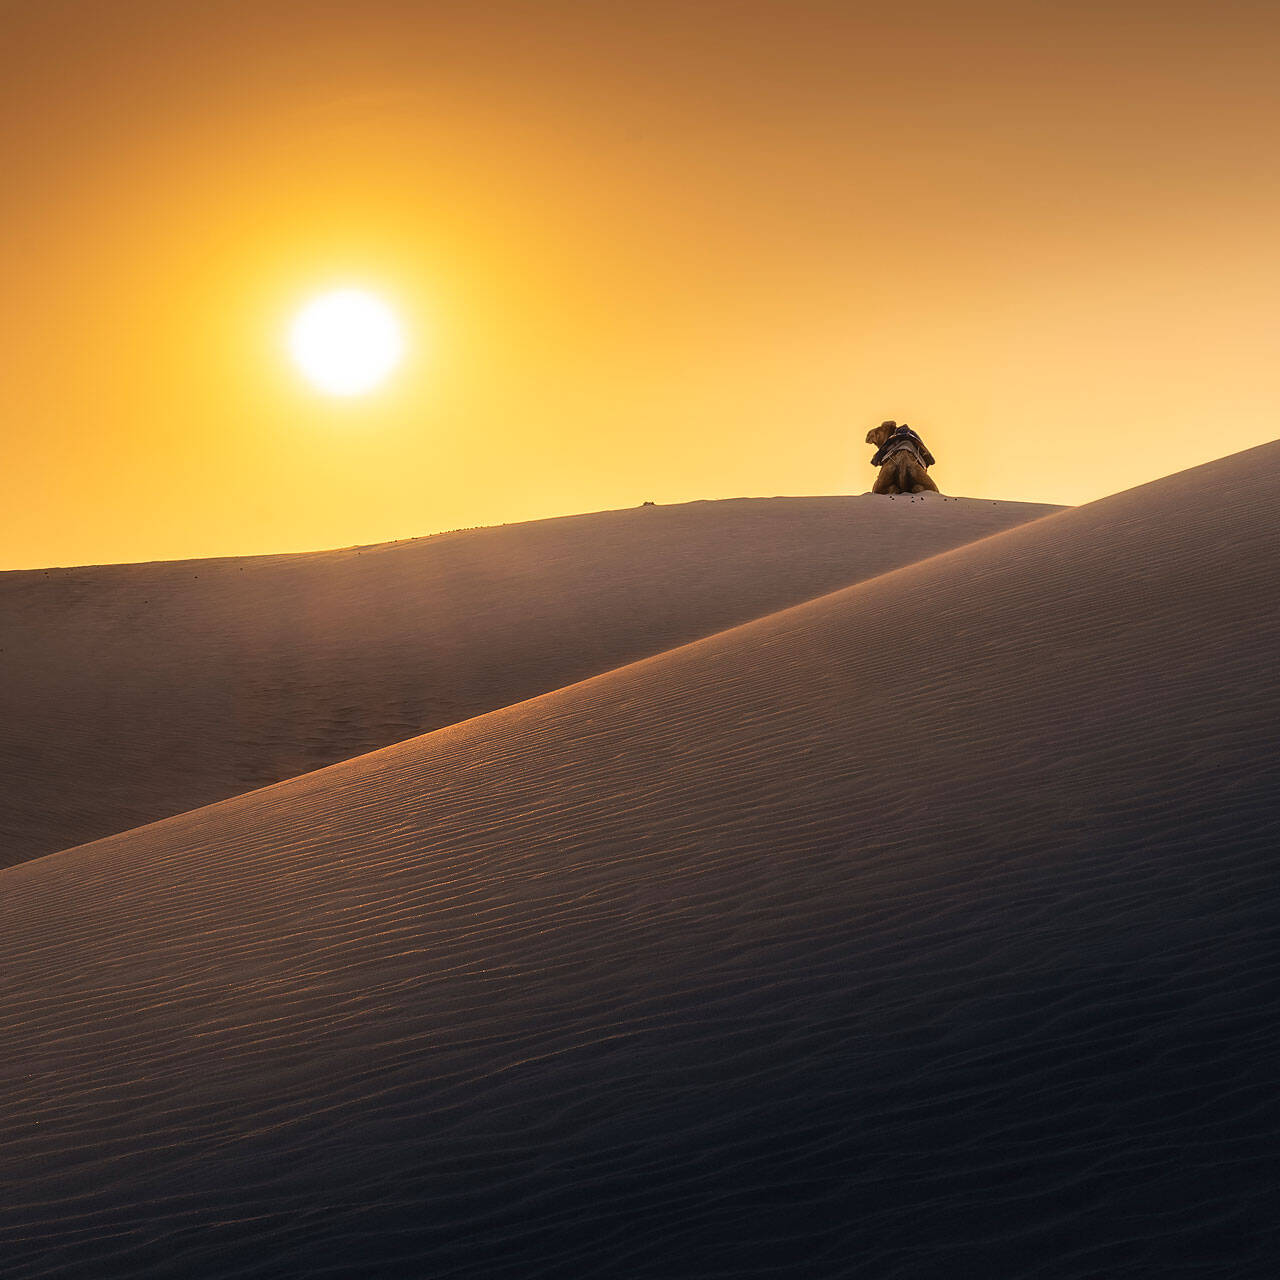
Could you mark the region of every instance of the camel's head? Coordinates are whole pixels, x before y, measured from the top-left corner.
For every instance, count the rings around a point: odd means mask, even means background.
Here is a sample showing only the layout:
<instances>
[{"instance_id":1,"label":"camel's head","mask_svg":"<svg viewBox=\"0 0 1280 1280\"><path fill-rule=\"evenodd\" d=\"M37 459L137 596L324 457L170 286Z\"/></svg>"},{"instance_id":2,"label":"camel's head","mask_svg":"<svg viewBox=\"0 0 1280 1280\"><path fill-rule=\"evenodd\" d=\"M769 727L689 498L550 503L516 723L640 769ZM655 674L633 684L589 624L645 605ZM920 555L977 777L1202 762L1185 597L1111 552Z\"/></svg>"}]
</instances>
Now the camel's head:
<instances>
[{"instance_id":1,"label":"camel's head","mask_svg":"<svg viewBox=\"0 0 1280 1280\"><path fill-rule=\"evenodd\" d=\"M873 445L878 448L884 445L896 428L896 421L888 420L868 432L866 438L866 443Z\"/></svg>"}]
</instances>

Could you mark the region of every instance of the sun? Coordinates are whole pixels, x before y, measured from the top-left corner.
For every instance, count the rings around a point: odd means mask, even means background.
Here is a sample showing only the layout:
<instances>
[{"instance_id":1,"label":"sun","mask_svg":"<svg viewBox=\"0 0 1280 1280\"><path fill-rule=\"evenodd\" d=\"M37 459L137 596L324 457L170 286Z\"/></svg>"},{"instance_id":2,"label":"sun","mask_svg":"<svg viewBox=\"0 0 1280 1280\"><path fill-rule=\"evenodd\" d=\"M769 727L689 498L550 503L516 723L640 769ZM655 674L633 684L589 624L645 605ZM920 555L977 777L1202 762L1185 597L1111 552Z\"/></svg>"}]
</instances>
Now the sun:
<instances>
[{"instance_id":1,"label":"sun","mask_svg":"<svg viewBox=\"0 0 1280 1280\"><path fill-rule=\"evenodd\" d=\"M339 396L353 396L369 392L382 383L400 362L405 347L400 324L393 310L375 294L352 288L329 291L308 302L295 317L289 332L289 348L293 359L308 381L320 391Z\"/></svg>"}]
</instances>

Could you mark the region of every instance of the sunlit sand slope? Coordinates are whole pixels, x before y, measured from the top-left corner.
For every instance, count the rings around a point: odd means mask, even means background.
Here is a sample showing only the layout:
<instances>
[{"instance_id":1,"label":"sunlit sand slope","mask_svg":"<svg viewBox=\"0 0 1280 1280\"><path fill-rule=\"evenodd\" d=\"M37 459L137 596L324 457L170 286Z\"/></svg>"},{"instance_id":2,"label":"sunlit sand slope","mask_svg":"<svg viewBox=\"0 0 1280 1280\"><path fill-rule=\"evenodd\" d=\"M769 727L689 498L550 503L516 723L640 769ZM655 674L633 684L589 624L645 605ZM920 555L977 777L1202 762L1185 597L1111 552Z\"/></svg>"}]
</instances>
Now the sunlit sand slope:
<instances>
[{"instance_id":1,"label":"sunlit sand slope","mask_svg":"<svg viewBox=\"0 0 1280 1280\"><path fill-rule=\"evenodd\" d=\"M562 686L1053 511L1044 506L959 499L918 501L864 497L727 501L604 513L312 555L0 574L0 866L83 842L320 767Z\"/></svg>"},{"instance_id":2,"label":"sunlit sand slope","mask_svg":"<svg viewBox=\"0 0 1280 1280\"><path fill-rule=\"evenodd\" d=\"M363 1275L445 1277L928 1276L1268 1276L1277 1240L1280 1008L1280 814L1276 778L1280 446L1268 446L998 536L593 680L275 787L0 874L5 1106L0 1134L0 1253L11 1276Z\"/></svg>"}]
</instances>

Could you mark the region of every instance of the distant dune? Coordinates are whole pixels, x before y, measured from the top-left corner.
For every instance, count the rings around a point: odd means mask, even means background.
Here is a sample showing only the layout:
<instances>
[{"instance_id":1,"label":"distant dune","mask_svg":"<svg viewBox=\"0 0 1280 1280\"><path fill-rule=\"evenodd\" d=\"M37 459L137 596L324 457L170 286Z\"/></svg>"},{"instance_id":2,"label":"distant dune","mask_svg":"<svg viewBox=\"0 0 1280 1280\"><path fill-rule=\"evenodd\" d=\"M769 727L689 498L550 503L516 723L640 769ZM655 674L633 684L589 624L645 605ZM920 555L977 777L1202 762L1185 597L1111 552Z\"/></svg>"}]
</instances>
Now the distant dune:
<instances>
[{"instance_id":1,"label":"distant dune","mask_svg":"<svg viewBox=\"0 0 1280 1280\"><path fill-rule=\"evenodd\" d=\"M1280 445L1270 445L1004 533L561 690L307 776L4 872L0 879L5 1106L0 1124L0 1258L18 1276L927 1277L1270 1276L1280 1182L1276 1052L1280 1044L1280 803L1277 799Z\"/></svg>"},{"instance_id":2,"label":"distant dune","mask_svg":"<svg viewBox=\"0 0 1280 1280\"><path fill-rule=\"evenodd\" d=\"M1041 505L970 500L919 501L845 497L727 501L629 510L449 534L413 541L317 554L0 573L0 866L81 843L320 767L548 691L1054 511Z\"/></svg>"}]
</instances>

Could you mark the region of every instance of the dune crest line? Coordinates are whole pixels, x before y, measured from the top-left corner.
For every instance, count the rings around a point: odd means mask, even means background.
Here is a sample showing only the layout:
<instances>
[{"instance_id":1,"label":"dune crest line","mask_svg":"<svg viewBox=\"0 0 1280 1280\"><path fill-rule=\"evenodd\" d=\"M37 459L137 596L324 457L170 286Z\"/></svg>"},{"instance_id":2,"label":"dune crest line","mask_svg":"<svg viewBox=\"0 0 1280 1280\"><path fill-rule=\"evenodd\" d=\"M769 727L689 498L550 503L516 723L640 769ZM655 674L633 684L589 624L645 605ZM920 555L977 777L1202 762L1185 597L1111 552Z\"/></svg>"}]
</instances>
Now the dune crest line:
<instances>
[{"instance_id":1,"label":"dune crest line","mask_svg":"<svg viewBox=\"0 0 1280 1280\"><path fill-rule=\"evenodd\" d=\"M618 511L447 534L407 542L303 555L0 573L4 660L0 679L0 867L111 834L288 778L519 701L1056 510L1042 506L961 499L902 505L867 497L739 500Z\"/></svg>"}]
</instances>

